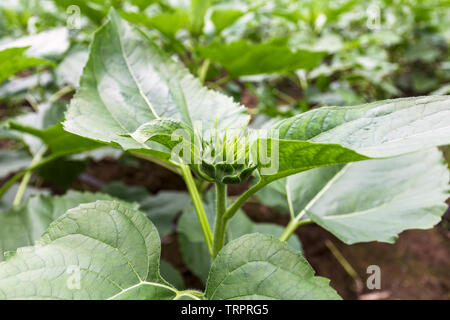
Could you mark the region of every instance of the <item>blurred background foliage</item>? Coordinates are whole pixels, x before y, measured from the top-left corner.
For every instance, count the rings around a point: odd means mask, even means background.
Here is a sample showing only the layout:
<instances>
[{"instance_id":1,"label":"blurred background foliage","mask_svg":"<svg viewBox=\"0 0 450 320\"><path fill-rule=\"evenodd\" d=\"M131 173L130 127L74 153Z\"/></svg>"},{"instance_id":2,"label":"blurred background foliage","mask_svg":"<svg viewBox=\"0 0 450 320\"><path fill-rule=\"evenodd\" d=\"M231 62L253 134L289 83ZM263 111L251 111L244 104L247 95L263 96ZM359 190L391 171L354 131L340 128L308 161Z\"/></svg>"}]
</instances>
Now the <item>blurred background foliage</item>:
<instances>
[{"instance_id":1,"label":"blurred background foliage","mask_svg":"<svg viewBox=\"0 0 450 320\"><path fill-rule=\"evenodd\" d=\"M77 86L77 79L87 55L87 46L95 28L102 24L110 7L114 6L124 18L138 25L211 87L220 87L245 103L257 108L253 113L262 113L272 117L288 115L306 110L317 105L350 105L375 100L414 95L443 94L450 92L450 63L448 46L450 39L450 0L386 0L370 1L340 0L336 1L310 0L297 1L289 0L256 1L176 0L147 1L143 0L7 0L0 3L0 45L25 37L41 38L21 42L37 47L37 56L50 58L59 65L54 68L38 68L39 80L13 85L14 77L0 87L1 99L11 100L24 91L35 90L40 94L36 99L46 99L42 95L65 84Z\"/></svg>"}]
</instances>

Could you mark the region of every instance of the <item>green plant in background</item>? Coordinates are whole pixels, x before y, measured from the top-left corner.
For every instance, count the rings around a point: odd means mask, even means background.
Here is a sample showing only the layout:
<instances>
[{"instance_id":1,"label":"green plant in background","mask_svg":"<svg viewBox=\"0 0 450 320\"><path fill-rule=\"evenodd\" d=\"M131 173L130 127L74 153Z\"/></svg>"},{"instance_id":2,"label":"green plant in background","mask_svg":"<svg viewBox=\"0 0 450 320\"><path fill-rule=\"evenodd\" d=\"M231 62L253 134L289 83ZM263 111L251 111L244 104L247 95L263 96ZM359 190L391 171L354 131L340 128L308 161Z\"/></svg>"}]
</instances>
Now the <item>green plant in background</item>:
<instances>
[{"instance_id":1,"label":"green plant in background","mask_svg":"<svg viewBox=\"0 0 450 320\"><path fill-rule=\"evenodd\" d=\"M303 111L314 105L354 105L381 99L432 93L444 94L448 93L448 27L449 23L448 0L436 0L420 1L413 0L368 2L351 0L329 1L297 1L287 0L230 2L226 1L110 1L83 0L77 1L26 1L10 0L15 6L8 3L0 6L3 23L0 27L1 34L19 36L28 28L41 32L67 25L67 8L71 5L77 5L83 17L81 28L70 30L72 44L87 54L87 44L94 29L105 21L108 10L111 6L115 7L121 16L131 22L142 26L144 31L165 51L177 56L189 70L207 85L213 87L223 86L230 95L237 81L256 87L272 98L267 102L261 102L256 112L273 115L273 99L280 100L295 112ZM370 10L375 5L379 16L370 30L368 24L371 17ZM8 86L7 91L16 93L23 85L19 85L15 83ZM292 98L286 90L286 84L299 92ZM68 61L76 61L76 56L72 50L66 57ZM12 99L10 94L5 98Z\"/></svg>"},{"instance_id":2,"label":"green plant in background","mask_svg":"<svg viewBox=\"0 0 450 320\"><path fill-rule=\"evenodd\" d=\"M6 182L0 190L4 196L2 206L5 210L0 216L0 250L5 253L5 261L0 264L0 298L107 299L235 299L258 298L285 299L339 299L339 295L329 285L329 280L314 275L314 271L303 256L300 243L292 235L297 228L307 223L316 223L347 243L372 241L393 242L402 230L430 228L439 222L446 208L444 202L448 195L449 171L436 147L450 143L450 97L437 95L386 100L346 107L322 107L264 124L268 135L252 136L247 128L250 118L245 108L227 96L204 86L209 62L217 58L199 49L200 54L208 59L198 64L200 80L162 49L153 37L125 20L113 9L106 23L96 31L78 87L64 115L54 111L62 92L55 93L46 106L40 105L37 113L6 120L3 125L4 135L26 145L33 158L18 150L4 155L3 159L17 159L15 169L25 168ZM189 193L148 195L142 190L131 190L119 185L105 186L102 191L111 195L71 192L63 196L40 195L28 198L27 186L32 170L44 167L54 160L73 161L73 154L102 152L108 146L156 162L178 174L184 179ZM173 216L191 203L179 218L177 230L184 263L205 283L205 291L182 289L179 279L160 260L160 237L165 237ZM293 71L280 66L252 64L260 52L271 53L272 43L252 44L239 42L249 53L234 65L224 57L223 64L231 78L246 74ZM253 195L264 203L290 215L290 223L285 227L251 222L239 208ZM187 22L194 41L201 41L203 26L194 17L205 15L207 2L193 1ZM250 188L232 201L227 197L228 185L247 181L253 175ZM234 22L241 16L238 12L213 11L215 24L222 33L228 24L218 22L219 17ZM80 286L75 290L67 285L73 268L80 272ZM300 50L287 52L285 62L307 53ZM312 50L308 56L318 64L324 53ZM313 32L319 32L316 19L308 22ZM215 53L227 55L233 44ZM23 176L20 186L13 184ZM302 18L279 13L292 19ZM230 154L234 161L226 162Z\"/></svg>"}]
</instances>

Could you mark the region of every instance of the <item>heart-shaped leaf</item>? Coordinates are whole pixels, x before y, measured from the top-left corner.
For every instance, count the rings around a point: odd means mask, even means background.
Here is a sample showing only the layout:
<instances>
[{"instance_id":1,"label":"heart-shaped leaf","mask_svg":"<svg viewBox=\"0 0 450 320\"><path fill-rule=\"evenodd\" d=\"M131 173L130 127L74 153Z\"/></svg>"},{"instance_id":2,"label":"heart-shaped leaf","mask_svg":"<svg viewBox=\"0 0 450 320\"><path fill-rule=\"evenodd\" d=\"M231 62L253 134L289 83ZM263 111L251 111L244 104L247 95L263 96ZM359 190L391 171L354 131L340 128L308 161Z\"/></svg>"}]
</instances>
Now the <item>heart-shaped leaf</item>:
<instances>
[{"instance_id":1,"label":"heart-shaped leaf","mask_svg":"<svg viewBox=\"0 0 450 320\"><path fill-rule=\"evenodd\" d=\"M267 148L267 158L271 160L270 167L274 162L279 164L267 174L261 171L263 180L272 181L299 172L321 166L325 166L375 158L393 157L450 143L450 108L450 96L432 96L426 97L406 98L382 101L357 106L345 107L325 107L309 111L281 121L271 127L271 135L273 139L258 139L258 149Z\"/></svg>"},{"instance_id":2,"label":"heart-shaped leaf","mask_svg":"<svg viewBox=\"0 0 450 320\"><path fill-rule=\"evenodd\" d=\"M135 150L167 159L170 150L153 141L144 143L133 138L132 134L145 123L158 119L169 119L181 121L186 125L207 135L216 122L221 132L228 128L242 128L248 121L248 116L244 114L245 109L232 101L232 99L217 92L207 89L184 68L160 50L145 34L122 19L112 10L107 23L97 31L91 45L89 57L80 82L80 88L72 100L67 113L64 127L67 131L96 140L120 145L125 150Z\"/></svg>"},{"instance_id":3,"label":"heart-shaped leaf","mask_svg":"<svg viewBox=\"0 0 450 320\"><path fill-rule=\"evenodd\" d=\"M356 163L319 168L297 174L277 181L267 187L258 196L263 202L291 213L292 217L300 215L305 219L309 218L329 231L348 244L371 241L394 242L401 231L409 229L427 229L438 223L446 209L445 200L449 197L448 188L449 174L441 154L437 149L424 151L390 159L373 160Z\"/></svg>"},{"instance_id":4,"label":"heart-shaped leaf","mask_svg":"<svg viewBox=\"0 0 450 320\"><path fill-rule=\"evenodd\" d=\"M0 264L0 298L7 299L168 299L186 297L196 298L193 294L180 292L163 280L159 272L160 256L160 244L157 230L144 214L125 204L113 201L98 201L94 203L84 204L70 210L54 222L50 226L34 247L19 248L16 253L10 253L5 261Z\"/></svg>"},{"instance_id":5,"label":"heart-shaped leaf","mask_svg":"<svg viewBox=\"0 0 450 320\"><path fill-rule=\"evenodd\" d=\"M241 237L227 244L219 253L212 265L208 278L205 295L209 299L291 299L295 300L330 299L340 299L339 295L330 287L328 279L314 276L314 271L300 252L294 250L288 245L269 235L255 234L250 234Z\"/></svg>"},{"instance_id":6,"label":"heart-shaped leaf","mask_svg":"<svg viewBox=\"0 0 450 320\"><path fill-rule=\"evenodd\" d=\"M2 261L4 252L16 250L17 248L34 244L34 241L38 239L52 222L69 209L73 208L82 203L88 203L97 200L111 200L115 199L107 195L98 193L94 194L90 193L83 193L70 191L63 196L58 196L40 195L32 197L23 204L19 206L15 206L4 212L0 212L0 261Z\"/></svg>"},{"instance_id":7,"label":"heart-shaped leaf","mask_svg":"<svg viewBox=\"0 0 450 320\"><path fill-rule=\"evenodd\" d=\"M307 112L279 122L272 129L278 131L279 139L299 141L308 141L316 143L330 143L342 145L368 157L389 157L407 153L450 143L450 114L450 96L432 96L428 97L419 97L395 99L348 107L325 107Z\"/></svg>"}]
</instances>

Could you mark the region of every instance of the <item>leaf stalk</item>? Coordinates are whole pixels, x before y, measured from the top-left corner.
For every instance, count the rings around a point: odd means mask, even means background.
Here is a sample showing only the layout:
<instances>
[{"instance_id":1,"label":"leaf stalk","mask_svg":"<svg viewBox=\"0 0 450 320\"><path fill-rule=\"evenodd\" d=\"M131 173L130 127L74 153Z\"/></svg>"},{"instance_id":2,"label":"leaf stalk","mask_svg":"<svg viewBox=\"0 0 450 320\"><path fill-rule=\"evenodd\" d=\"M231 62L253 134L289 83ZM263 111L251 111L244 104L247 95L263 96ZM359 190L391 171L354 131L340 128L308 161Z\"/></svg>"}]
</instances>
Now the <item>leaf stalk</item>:
<instances>
[{"instance_id":1,"label":"leaf stalk","mask_svg":"<svg viewBox=\"0 0 450 320\"><path fill-rule=\"evenodd\" d=\"M307 220L299 221L296 219L292 219L286 227L283 233L280 238L280 241L284 242L288 240L298 227L302 226L303 225L308 224L314 222L311 220Z\"/></svg>"},{"instance_id":2,"label":"leaf stalk","mask_svg":"<svg viewBox=\"0 0 450 320\"><path fill-rule=\"evenodd\" d=\"M213 260L224 246L227 222L228 221L224 219L224 215L226 211L227 192L227 188L226 184L216 183L216 217L214 230L213 247Z\"/></svg>"},{"instance_id":3,"label":"leaf stalk","mask_svg":"<svg viewBox=\"0 0 450 320\"><path fill-rule=\"evenodd\" d=\"M28 167L15 174L14 176L4 183L0 189L0 199L8 189L28 172L32 171L56 159L60 157L60 155L55 155L57 156L49 156L38 162L33 165L31 165Z\"/></svg>"},{"instance_id":4,"label":"leaf stalk","mask_svg":"<svg viewBox=\"0 0 450 320\"><path fill-rule=\"evenodd\" d=\"M197 215L209 252L211 256L213 255L212 238L212 234L206 214L202 203L200 194L198 190L194 179L188 165L183 164L179 166L181 171L189 192L191 196Z\"/></svg>"},{"instance_id":5,"label":"leaf stalk","mask_svg":"<svg viewBox=\"0 0 450 320\"><path fill-rule=\"evenodd\" d=\"M21 202L24 194L28 185L30 178L31 180L32 171L30 170L25 173L17 191L17 192L13 201L13 206L21 205L20 204ZM35 155L32 160L30 166L31 167L35 165L40 162L43 156L47 150L47 146L43 146Z\"/></svg>"}]
</instances>

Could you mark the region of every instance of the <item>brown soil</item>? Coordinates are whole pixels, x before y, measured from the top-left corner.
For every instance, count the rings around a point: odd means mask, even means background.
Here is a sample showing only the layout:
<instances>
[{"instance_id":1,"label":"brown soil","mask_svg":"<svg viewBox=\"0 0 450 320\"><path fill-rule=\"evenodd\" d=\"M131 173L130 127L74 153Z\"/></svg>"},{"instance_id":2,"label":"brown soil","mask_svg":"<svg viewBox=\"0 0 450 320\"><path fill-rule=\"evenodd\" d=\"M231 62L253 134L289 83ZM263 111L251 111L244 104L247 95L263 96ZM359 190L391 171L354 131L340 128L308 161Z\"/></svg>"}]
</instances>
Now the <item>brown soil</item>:
<instances>
[{"instance_id":1,"label":"brown soil","mask_svg":"<svg viewBox=\"0 0 450 320\"><path fill-rule=\"evenodd\" d=\"M119 164L115 159L104 159L97 162L91 160L85 173L94 178L98 179L100 183L107 183L115 181L121 181L126 184L129 185L145 187L149 192L154 193L160 190L185 190L184 181L178 175L151 162L138 159L132 159L137 161L137 166ZM85 183L78 181L75 188L79 189L83 189L87 188L93 191L97 191L98 188L89 185Z\"/></svg>"}]
</instances>

